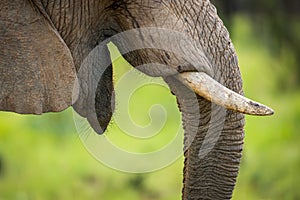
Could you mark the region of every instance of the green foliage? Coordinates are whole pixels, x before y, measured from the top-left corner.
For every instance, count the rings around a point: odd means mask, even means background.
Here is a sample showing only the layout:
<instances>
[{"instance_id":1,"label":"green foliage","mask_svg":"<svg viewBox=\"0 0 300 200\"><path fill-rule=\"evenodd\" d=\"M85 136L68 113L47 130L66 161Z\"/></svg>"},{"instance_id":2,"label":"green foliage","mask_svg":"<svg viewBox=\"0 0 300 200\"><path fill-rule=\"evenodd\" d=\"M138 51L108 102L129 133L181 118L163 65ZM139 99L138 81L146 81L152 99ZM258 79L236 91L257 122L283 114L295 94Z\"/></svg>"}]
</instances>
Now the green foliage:
<instances>
[{"instance_id":1,"label":"green foliage","mask_svg":"<svg viewBox=\"0 0 300 200\"><path fill-rule=\"evenodd\" d=\"M251 97L268 105L275 110L275 115L270 117L260 117L246 116L246 132L244 153L237 185L234 195L234 199L278 199L283 200L296 199L300 199L300 191L297 189L300 183L300 179L297 175L300 167L300 153L299 149L300 135L298 134L300 126L300 93L297 91L293 92L284 90L281 86L282 81L291 81L294 77L291 71L287 72L287 65L294 60L286 53L284 58L280 57L275 57L260 43L256 39L255 32L252 31L249 21L244 17L235 18L234 38L244 82L245 95Z\"/></svg>"},{"instance_id":2,"label":"green foliage","mask_svg":"<svg viewBox=\"0 0 300 200\"><path fill-rule=\"evenodd\" d=\"M139 175L122 173L111 169L103 165L94 159L86 150L79 139L72 121L72 111L69 109L61 114L48 114L41 116L25 116L9 113L1 113L0 118L1 123L0 130L0 157L3 163L3 168L0 177L0 200L21 199L47 200L60 199L66 200L70 199L130 199L134 200L145 199L175 199L180 196L181 180L181 166L182 160L178 161L170 167L151 174L143 174ZM57 124L50 122L53 126L45 125L51 120L55 121L55 117L60 118L60 123ZM59 129L68 131L59 131Z\"/></svg>"},{"instance_id":3,"label":"green foliage","mask_svg":"<svg viewBox=\"0 0 300 200\"><path fill-rule=\"evenodd\" d=\"M102 199L117 200L121 199L140 200L169 200L180 199L181 194L182 170L183 162L182 158L166 168L153 173L139 175L122 173L111 169L98 162L86 151L77 134L73 122L72 111L70 109L58 114L48 114L41 116L23 116L11 113L0 112L0 164L0 200L17 200L88 199ZM233 29L234 41L238 55L244 82L245 95L266 104L275 109L275 115L271 117L246 117L246 127L245 148L237 184L233 199L270 199L287 200L300 198L298 187L300 183L299 171L300 167L300 135L298 134L300 126L300 92L296 91L283 90L282 82L293 80L293 72L287 71L289 63L294 61L287 52L280 57L275 57L259 42L247 18L240 16L235 19ZM165 105L170 107L174 119L169 126L178 126L174 123L178 120L178 111L174 100L167 91L164 95L155 96L155 88L150 87L138 92L134 98L146 102L145 107L139 107L131 106L133 115L138 123L145 125L150 123L148 113L149 107L159 99ZM137 146L137 141L129 141L114 125L110 125L107 135L115 142L123 148L133 151L137 150L144 151L143 145ZM159 147L162 143L158 143L169 139L168 135L162 137L152 138L155 145L145 142L146 150ZM118 61L117 65L128 65L123 61ZM119 73L125 73L120 66ZM146 93L152 94L145 97ZM173 104L167 104L170 100ZM155 114L155 110L151 114Z\"/></svg>"}]
</instances>

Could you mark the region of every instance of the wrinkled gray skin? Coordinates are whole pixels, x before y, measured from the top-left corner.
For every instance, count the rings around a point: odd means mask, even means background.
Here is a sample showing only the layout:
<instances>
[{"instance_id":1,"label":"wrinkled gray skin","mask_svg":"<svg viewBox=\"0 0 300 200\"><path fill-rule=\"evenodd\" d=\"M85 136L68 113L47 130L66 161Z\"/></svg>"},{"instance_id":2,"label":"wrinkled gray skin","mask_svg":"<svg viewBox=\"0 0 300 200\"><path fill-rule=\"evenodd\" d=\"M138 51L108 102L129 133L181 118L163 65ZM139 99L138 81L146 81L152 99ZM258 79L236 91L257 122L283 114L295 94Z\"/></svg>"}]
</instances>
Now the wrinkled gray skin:
<instances>
[{"instance_id":1,"label":"wrinkled gray skin","mask_svg":"<svg viewBox=\"0 0 300 200\"><path fill-rule=\"evenodd\" d=\"M137 0L45 0L0 0L0 110L11 111L21 113L29 113L40 114L45 112L60 111L66 108L72 104L72 91L75 74L90 51L102 41L119 32L135 28L146 27L162 27L180 31L200 43L206 57L209 59L210 75L217 81L223 80L223 85L236 92L242 94L242 82L237 62L237 58L226 29L217 15L215 8L208 0L168 1L151 0L147 1ZM177 98L183 118L183 124L186 137L196 129L197 134L191 145L185 151L184 184L182 192L182 199L230 199L233 191L238 173L244 134L243 130L244 118L242 114L227 110L225 123L222 132L213 149L203 159L198 157L199 149L207 132L211 115L211 103L197 95L199 110L194 110L198 107L185 94L192 92L174 78L161 74L164 78ZM109 66L98 85L95 103L98 121L104 130L107 126L113 112L113 106L111 102L113 97L112 70ZM125 55L126 59L135 66L145 63L154 62L170 65L180 72L196 70L192 67L186 67L186 61L165 52L154 50L139 50ZM200 119L195 119L195 112L200 113ZM197 128L193 126L195 120L200 122ZM217 130L221 124L214 124ZM128 45L135 43L129 40Z\"/></svg>"}]
</instances>

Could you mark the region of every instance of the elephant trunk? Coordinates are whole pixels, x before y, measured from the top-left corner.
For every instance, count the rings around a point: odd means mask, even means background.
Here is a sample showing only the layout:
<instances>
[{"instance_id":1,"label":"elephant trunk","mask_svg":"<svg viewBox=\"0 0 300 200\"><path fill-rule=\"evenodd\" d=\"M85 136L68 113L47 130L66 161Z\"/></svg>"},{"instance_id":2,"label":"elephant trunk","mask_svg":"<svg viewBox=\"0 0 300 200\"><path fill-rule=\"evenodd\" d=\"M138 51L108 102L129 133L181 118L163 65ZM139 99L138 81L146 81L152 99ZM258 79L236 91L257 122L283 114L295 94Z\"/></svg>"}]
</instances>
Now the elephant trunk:
<instances>
[{"instance_id":1,"label":"elephant trunk","mask_svg":"<svg viewBox=\"0 0 300 200\"><path fill-rule=\"evenodd\" d=\"M185 132L185 141L184 154L185 158L184 177L182 195L182 199L186 200L195 199L230 199L232 194L238 173L243 144L244 132L243 134L244 118L242 114L227 110L208 101L199 96L193 98L193 92L176 79L171 78L167 78L166 81L169 85L172 91L176 94L179 106L183 116L183 125Z\"/></svg>"},{"instance_id":2,"label":"elephant trunk","mask_svg":"<svg viewBox=\"0 0 300 200\"><path fill-rule=\"evenodd\" d=\"M184 200L191 199L230 199L234 188L239 169L239 165L243 146L244 130L244 115L221 107L197 95L197 101L199 112L199 122L196 129L195 124L189 119L188 114L183 115L183 124L185 131L185 149L184 154L185 158L184 177L182 196ZM190 24L195 24L194 37L200 44L212 70L210 76L224 86L233 91L242 95L242 82L238 66L237 57L228 33L222 22L217 15L215 7L207 0L199 1L200 12L193 9L196 5L185 5L183 11L186 12L187 20L187 27ZM183 113L190 113L193 115L195 107L194 103L190 105L190 102L185 101L185 94L178 102ZM183 91L177 91L179 97Z\"/></svg>"}]
</instances>

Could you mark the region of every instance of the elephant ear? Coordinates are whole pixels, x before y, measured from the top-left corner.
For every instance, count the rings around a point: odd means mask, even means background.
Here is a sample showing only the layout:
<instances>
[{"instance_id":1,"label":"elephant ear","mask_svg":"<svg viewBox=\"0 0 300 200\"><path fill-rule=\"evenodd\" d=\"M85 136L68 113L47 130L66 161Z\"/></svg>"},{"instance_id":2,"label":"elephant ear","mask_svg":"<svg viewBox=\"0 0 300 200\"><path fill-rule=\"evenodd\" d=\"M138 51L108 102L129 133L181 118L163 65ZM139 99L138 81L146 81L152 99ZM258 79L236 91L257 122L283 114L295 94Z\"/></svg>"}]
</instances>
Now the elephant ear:
<instances>
[{"instance_id":1,"label":"elephant ear","mask_svg":"<svg viewBox=\"0 0 300 200\"><path fill-rule=\"evenodd\" d=\"M37 5L28 0L1 0L0 5L0 106L0 110L9 111L26 114L40 114L46 112L57 112L65 109L72 104L72 94L73 84L75 77L75 72L73 60L70 51L46 15Z\"/></svg>"}]
</instances>

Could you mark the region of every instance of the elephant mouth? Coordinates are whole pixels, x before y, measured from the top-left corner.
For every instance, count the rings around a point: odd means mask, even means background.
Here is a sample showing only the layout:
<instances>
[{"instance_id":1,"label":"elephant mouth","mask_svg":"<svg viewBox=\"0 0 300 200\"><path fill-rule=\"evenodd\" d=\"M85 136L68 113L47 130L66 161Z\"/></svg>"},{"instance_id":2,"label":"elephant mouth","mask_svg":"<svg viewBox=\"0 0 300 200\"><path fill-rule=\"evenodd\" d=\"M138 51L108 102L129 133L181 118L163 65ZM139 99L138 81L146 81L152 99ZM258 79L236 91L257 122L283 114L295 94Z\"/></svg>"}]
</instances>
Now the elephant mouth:
<instances>
[{"instance_id":1,"label":"elephant mouth","mask_svg":"<svg viewBox=\"0 0 300 200\"><path fill-rule=\"evenodd\" d=\"M83 62L77 75L80 87L74 87L75 91L79 90L73 98L73 106L77 113L86 118L92 127L98 134L102 134L110 122L114 109L114 87L112 82L113 76L113 70L111 67L110 53L107 47L107 42L113 42L117 47L121 55L136 68L147 75L152 70L154 71L148 75L153 76L165 77L172 76L189 88L196 94L211 102L230 110L240 113L261 116L272 115L274 112L271 108L247 98L235 91L227 88L229 85L224 84L221 76L217 73L209 71L210 67L210 61L200 48L188 38L180 32L172 32L168 29L148 28L136 29L120 33L104 41L91 51ZM183 41L180 43L168 43L172 40ZM101 63L94 60L100 56ZM155 63L153 66L145 63ZM158 42L144 42L153 40ZM168 35L168 39L164 38L165 35ZM178 69L179 65L183 69ZM164 67L169 65L169 68Z\"/></svg>"},{"instance_id":2,"label":"elephant mouth","mask_svg":"<svg viewBox=\"0 0 300 200\"><path fill-rule=\"evenodd\" d=\"M260 103L256 102L241 95L227 88L213 79L204 72L185 72L177 75L179 80L200 96L210 101L228 109L241 113L246 114L260 116L264 116L273 115L274 111L270 108Z\"/></svg>"}]
</instances>

